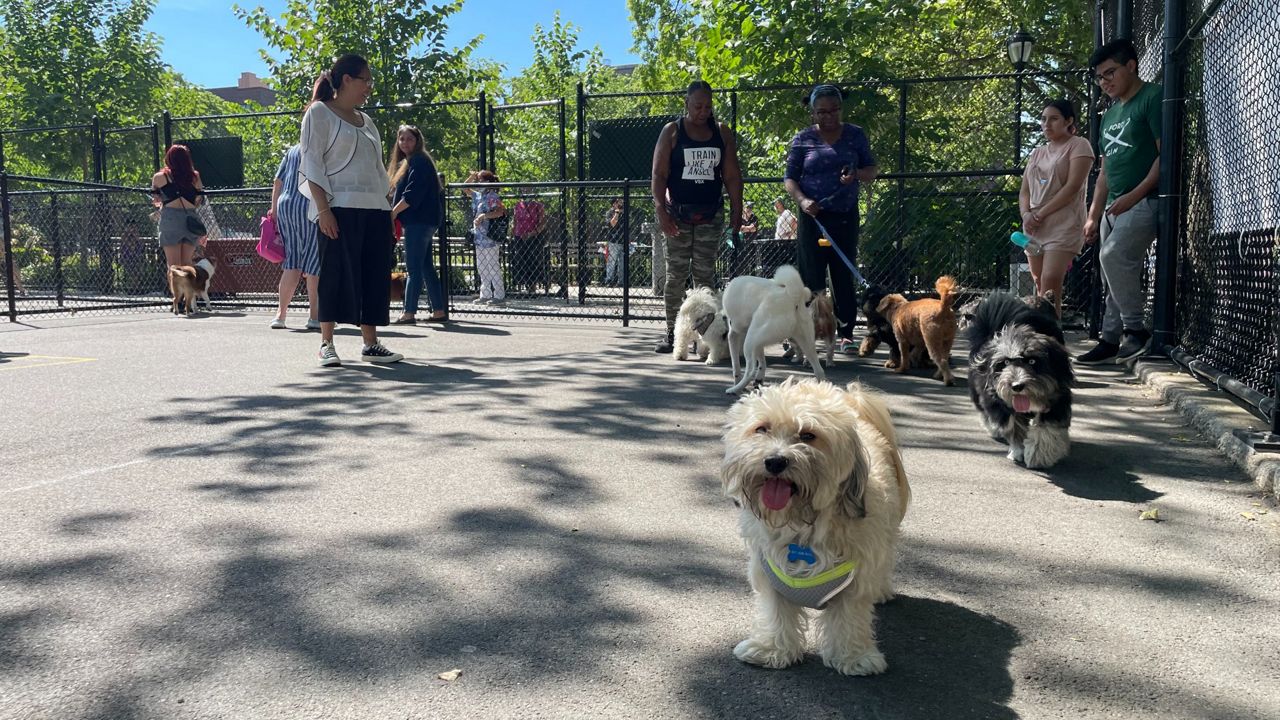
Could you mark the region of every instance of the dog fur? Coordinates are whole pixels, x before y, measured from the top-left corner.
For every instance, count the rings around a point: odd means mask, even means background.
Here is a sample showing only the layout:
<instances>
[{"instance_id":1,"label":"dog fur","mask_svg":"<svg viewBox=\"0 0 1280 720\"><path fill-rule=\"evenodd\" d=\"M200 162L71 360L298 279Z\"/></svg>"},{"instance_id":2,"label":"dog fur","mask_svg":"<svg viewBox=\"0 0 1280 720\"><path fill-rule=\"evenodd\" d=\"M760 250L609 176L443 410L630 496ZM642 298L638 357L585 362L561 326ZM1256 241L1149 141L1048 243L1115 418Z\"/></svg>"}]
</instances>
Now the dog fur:
<instances>
[{"instance_id":1,"label":"dog fur","mask_svg":"<svg viewBox=\"0 0 1280 720\"><path fill-rule=\"evenodd\" d=\"M709 365L722 363L728 356L727 323L721 308L721 297L709 288L702 287L689 289L678 313L674 330L675 359L681 362L688 359L690 345L694 346L698 357Z\"/></svg>"},{"instance_id":2,"label":"dog fur","mask_svg":"<svg viewBox=\"0 0 1280 720\"><path fill-rule=\"evenodd\" d=\"M825 381L825 373L816 353L813 317L811 307L813 293L804 285L799 273L792 265L779 266L772 279L741 275L729 283L723 297L723 308L728 324L728 344L735 384L726 390L727 394L740 393L751 381L763 382L766 372L764 349L790 339L805 358L810 360L816 377ZM740 358L745 359L745 367L740 366Z\"/></svg>"},{"instance_id":3,"label":"dog fur","mask_svg":"<svg viewBox=\"0 0 1280 720\"><path fill-rule=\"evenodd\" d=\"M814 298L811 304L811 309L814 325L815 341L820 340L824 343L825 351L825 363L828 368L833 364L837 330L840 325L835 315L833 302L830 296L825 293L819 293ZM807 360L799 358L793 344L786 343L783 358L789 360L796 358L795 362L803 362L807 364Z\"/></svg>"},{"instance_id":4,"label":"dog fur","mask_svg":"<svg viewBox=\"0 0 1280 720\"><path fill-rule=\"evenodd\" d=\"M890 354L890 358L883 367L895 369L899 366L900 350L892 325L886 317L879 312L879 304L889 293L880 285L871 285L864 293L861 308L867 320L867 334L860 345L858 353L859 357L869 357L882 342L886 345Z\"/></svg>"},{"instance_id":5,"label":"dog fur","mask_svg":"<svg viewBox=\"0 0 1280 720\"><path fill-rule=\"evenodd\" d=\"M176 315L183 313L179 311L185 308L185 314L189 317L197 310L199 300L203 298L206 312L213 310L208 292L211 281L217 267L216 261L211 258L203 258L188 266L170 266L168 275L172 299L172 312Z\"/></svg>"},{"instance_id":6,"label":"dog fur","mask_svg":"<svg viewBox=\"0 0 1280 720\"><path fill-rule=\"evenodd\" d=\"M407 273L398 271L390 273L390 281L389 302L403 302L405 298L405 290L407 278Z\"/></svg>"},{"instance_id":7,"label":"dog fur","mask_svg":"<svg viewBox=\"0 0 1280 720\"><path fill-rule=\"evenodd\" d=\"M934 285L939 295L938 299L927 298L908 302L901 294L891 294L883 297L876 310L891 323L899 348L897 373L906 373L912 366L913 351L923 347L937 368L933 377L941 379L946 386L954 385L950 364L950 354L957 331L956 316L952 306L956 298L957 283L951 276L941 276Z\"/></svg>"},{"instance_id":8,"label":"dog fur","mask_svg":"<svg viewBox=\"0 0 1280 720\"><path fill-rule=\"evenodd\" d=\"M1041 298L1025 301L1006 293L997 293L984 300L975 310L967 334L971 349L968 381L971 399L990 435L1009 444L1009 459L1033 469L1047 469L1069 454L1069 431L1072 413L1072 388L1075 378L1052 298Z\"/></svg>"},{"instance_id":9,"label":"dog fur","mask_svg":"<svg viewBox=\"0 0 1280 720\"><path fill-rule=\"evenodd\" d=\"M883 673L888 664L876 646L873 625L874 605L893 598L892 580L899 529L911 495L886 402L854 382L844 389L826 382L791 379L743 397L729 411L723 437L724 455L721 467L722 491L740 507L740 530L749 551L749 579L755 595L756 617L749 636L733 649L738 660L769 668L785 668L800 661L805 651L808 618L802 608L774 589L761 558L766 557L790 576L813 577L850 560L856 563L854 582L834 596L816 617L818 650L826 665L848 676ZM789 559L789 544L805 545L813 551L815 563Z\"/></svg>"}]
</instances>

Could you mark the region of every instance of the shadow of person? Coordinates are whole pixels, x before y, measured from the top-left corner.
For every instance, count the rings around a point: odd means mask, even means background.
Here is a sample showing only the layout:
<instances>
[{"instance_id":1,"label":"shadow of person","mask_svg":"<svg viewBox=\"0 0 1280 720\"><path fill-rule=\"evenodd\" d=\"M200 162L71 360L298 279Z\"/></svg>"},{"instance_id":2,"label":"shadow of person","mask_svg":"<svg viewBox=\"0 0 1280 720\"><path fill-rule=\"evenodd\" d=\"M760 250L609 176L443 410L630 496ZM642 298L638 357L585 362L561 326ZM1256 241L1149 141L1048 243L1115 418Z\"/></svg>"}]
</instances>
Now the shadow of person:
<instances>
[{"instance_id":1,"label":"shadow of person","mask_svg":"<svg viewBox=\"0 0 1280 720\"><path fill-rule=\"evenodd\" d=\"M877 636L890 668L883 675L860 678L845 677L824 666L820 658L811 652L802 663L784 670L766 670L738 662L730 651L740 638L726 638L722 649L701 658L697 666L681 674L690 679L689 694L700 710L713 717L805 717L909 719L913 720L960 719L1003 720L1019 717L1007 704L1014 688L1009 669L1011 653L1021 640L1016 629L1003 621L948 602L926 598L902 596L877 608ZM749 618L742 619L744 632Z\"/></svg>"}]
</instances>

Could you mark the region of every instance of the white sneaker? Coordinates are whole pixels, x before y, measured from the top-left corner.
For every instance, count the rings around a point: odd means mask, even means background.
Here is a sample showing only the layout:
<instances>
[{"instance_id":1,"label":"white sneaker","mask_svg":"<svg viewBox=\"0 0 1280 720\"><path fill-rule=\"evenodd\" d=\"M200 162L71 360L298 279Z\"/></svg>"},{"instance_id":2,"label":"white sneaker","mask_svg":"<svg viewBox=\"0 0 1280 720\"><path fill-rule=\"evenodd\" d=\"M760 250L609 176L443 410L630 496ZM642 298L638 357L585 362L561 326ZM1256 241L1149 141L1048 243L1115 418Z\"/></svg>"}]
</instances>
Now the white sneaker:
<instances>
[{"instance_id":1,"label":"white sneaker","mask_svg":"<svg viewBox=\"0 0 1280 720\"><path fill-rule=\"evenodd\" d=\"M285 320L283 318L277 317L271 321L270 325L270 329L285 329L287 328Z\"/></svg>"},{"instance_id":2,"label":"white sneaker","mask_svg":"<svg viewBox=\"0 0 1280 720\"><path fill-rule=\"evenodd\" d=\"M308 319L305 325L305 329L311 331L319 331L321 328L320 322L315 319Z\"/></svg>"},{"instance_id":3,"label":"white sneaker","mask_svg":"<svg viewBox=\"0 0 1280 720\"><path fill-rule=\"evenodd\" d=\"M389 350L380 343L375 343L374 345L364 346L362 350L361 360L365 362L384 364L394 363L403 360L403 355Z\"/></svg>"},{"instance_id":4,"label":"white sneaker","mask_svg":"<svg viewBox=\"0 0 1280 720\"><path fill-rule=\"evenodd\" d=\"M322 367L341 366L341 361L332 343L322 343L318 354L319 360L319 365Z\"/></svg>"}]
</instances>

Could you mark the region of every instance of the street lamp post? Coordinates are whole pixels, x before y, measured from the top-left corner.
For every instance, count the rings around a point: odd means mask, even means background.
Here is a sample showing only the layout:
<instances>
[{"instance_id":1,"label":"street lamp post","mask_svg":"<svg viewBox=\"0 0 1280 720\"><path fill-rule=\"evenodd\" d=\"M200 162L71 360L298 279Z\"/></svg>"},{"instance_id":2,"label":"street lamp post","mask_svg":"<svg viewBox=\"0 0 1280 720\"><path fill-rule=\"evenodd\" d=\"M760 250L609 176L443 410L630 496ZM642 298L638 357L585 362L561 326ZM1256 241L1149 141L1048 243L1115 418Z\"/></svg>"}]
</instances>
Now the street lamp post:
<instances>
[{"instance_id":1,"label":"street lamp post","mask_svg":"<svg viewBox=\"0 0 1280 720\"><path fill-rule=\"evenodd\" d=\"M1015 81L1016 91L1014 137L1014 167L1021 164L1022 139L1022 96L1023 78L1022 73L1030 59L1035 42L1034 38L1021 28L1007 40L1006 44L1008 55L1016 70Z\"/></svg>"}]
</instances>

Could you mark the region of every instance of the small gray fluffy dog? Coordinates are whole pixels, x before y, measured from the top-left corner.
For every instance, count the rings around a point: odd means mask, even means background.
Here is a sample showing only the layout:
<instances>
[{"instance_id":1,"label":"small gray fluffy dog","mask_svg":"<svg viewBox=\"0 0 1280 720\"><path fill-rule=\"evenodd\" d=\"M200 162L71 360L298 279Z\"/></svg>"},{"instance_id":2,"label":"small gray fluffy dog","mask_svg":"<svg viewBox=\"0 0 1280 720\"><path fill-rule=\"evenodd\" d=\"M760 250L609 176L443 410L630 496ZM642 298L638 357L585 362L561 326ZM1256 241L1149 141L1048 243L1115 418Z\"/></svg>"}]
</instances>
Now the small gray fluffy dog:
<instances>
[{"instance_id":1,"label":"small gray fluffy dog","mask_svg":"<svg viewBox=\"0 0 1280 720\"><path fill-rule=\"evenodd\" d=\"M690 346L693 346L698 357L709 365L722 364L728 357L727 322L721 307L721 297L710 288L698 287L687 290L686 297L679 310L674 331L674 341L675 359L681 362L688 359Z\"/></svg>"}]
</instances>

